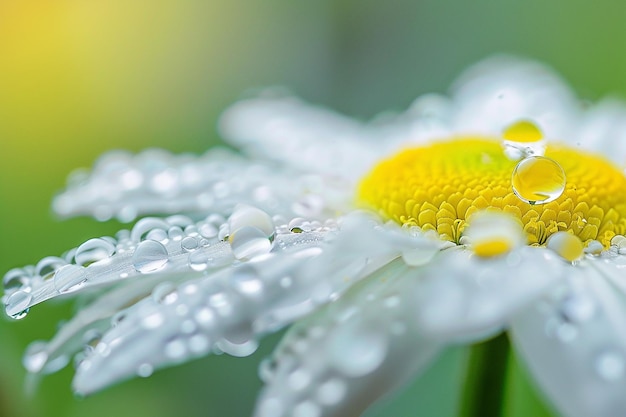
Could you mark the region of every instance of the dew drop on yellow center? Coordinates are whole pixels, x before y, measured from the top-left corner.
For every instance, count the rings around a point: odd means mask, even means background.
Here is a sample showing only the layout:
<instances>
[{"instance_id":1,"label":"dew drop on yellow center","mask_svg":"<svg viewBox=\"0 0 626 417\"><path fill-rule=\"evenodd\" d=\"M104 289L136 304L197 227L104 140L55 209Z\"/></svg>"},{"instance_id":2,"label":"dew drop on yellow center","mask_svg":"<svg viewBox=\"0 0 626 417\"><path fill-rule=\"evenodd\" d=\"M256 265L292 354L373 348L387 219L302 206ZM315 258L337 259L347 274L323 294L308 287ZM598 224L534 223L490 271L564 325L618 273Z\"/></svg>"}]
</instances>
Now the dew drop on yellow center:
<instances>
[{"instance_id":1,"label":"dew drop on yellow center","mask_svg":"<svg viewBox=\"0 0 626 417\"><path fill-rule=\"evenodd\" d=\"M626 234L626 179L620 170L601 157L563 146L551 144L544 155L562 168L567 182L558 198L540 205L529 203L514 193L512 179L517 163L506 157L499 141L480 138L460 138L453 140L405 150L381 162L361 180L358 191L358 200L362 206L373 209L386 219L395 220L398 224L417 226L424 230L434 230L444 239L458 243L468 220L473 213L485 209L500 210L511 214L522 222L530 244L545 244L549 236L560 231L567 231L584 241L599 240L608 248L612 236ZM536 180L541 184L545 182L539 176ZM526 191L533 190L532 184ZM534 180L531 176L525 180Z\"/></svg>"}]
</instances>

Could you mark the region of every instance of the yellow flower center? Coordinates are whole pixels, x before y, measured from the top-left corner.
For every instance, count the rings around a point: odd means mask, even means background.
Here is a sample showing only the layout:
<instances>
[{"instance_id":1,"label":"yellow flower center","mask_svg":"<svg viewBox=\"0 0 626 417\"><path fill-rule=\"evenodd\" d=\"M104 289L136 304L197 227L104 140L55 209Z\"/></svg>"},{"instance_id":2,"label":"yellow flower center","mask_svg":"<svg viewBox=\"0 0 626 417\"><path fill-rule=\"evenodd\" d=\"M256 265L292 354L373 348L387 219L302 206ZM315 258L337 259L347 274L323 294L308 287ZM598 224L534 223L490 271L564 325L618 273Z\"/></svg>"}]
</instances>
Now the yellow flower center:
<instances>
[{"instance_id":1,"label":"yellow flower center","mask_svg":"<svg viewBox=\"0 0 626 417\"><path fill-rule=\"evenodd\" d=\"M391 219L403 225L419 226L423 230L434 230L444 239L458 243L468 220L473 213L484 209L497 210L509 213L520 220L531 244L545 244L549 236L559 231L567 231L587 243L592 240L599 240L607 248L613 235L626 233L626 176L605 159L563 146L552 144L547 148L545 156L558 164L564 170L566 183L563 192L558 198L544 204L531 204L513 192L512 175L518 163L507 158L499 141L480 138L459 138L422 147L405 150L380 163L361 181L358 192L358 199L364 206L375 210L386 219ZM555 179L545 177L551 171L545 167L525 171L523 184L530 189L520 191L532 194L532 188L548 185Z\"/></svg>"}]
</instances>

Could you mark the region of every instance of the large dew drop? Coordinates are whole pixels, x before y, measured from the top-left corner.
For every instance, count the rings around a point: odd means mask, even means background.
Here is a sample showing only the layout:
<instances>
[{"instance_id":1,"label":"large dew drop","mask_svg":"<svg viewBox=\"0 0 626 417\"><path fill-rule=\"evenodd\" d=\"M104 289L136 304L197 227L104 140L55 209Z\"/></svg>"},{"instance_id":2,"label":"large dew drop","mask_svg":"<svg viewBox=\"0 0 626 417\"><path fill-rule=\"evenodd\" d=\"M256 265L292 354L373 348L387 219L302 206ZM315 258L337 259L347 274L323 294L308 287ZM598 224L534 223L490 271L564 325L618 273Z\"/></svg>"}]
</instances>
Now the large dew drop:
<instances>
[{"instance_id":1,"label":"large dew drop","mask_svg":"<svg viewBox=\"0 0 626 417\"><path fill-rule=\"evenodd\" d=\"M523 201L530 204L544 204L556 200L565 191L566 179L565 173L560 165L552 159L540 156L533 156L521 160L514 169L511 180L514 193Z\"/></svg>"},{"instance_id":2,"label":"large dew drop","mask_svg":"<svg viewBox=\"0 0 626 417\"><path fill-rule=\"evenodd\" d=\"M87 279L85 272L85 268L75 265L66 265L56 271L54 277L54 285L56 290L60 293L65 293L76 290L82 286L83 286Z\"/></svg>"},{"instance_id":3,"label":"large dew drop","mask_svg":"<svg viewBox=\"0 0 626 417\"><path fill-rule=\"evenodd\" d=\"M7 315L8 315L15 319L20 319L26 316L32 300L32 295L30 292L22 291L17 291L10 296L7 301L5 307Z\"/></svg>"},{"instance_id":4,"label":"large dew drop","mask_svg":"<svg viewBox=\"0 0 626 417\"><path fill-rule=\"evenodd\" d=\"M143 273L148 273L157 271L163 268L168 261L168 252L164 245L158 242L150 240L146 240L139 244L136 249L132 259L133 265L138 272Z\"/></svg>"},{"instance_id":5,"label":"large dew drop","mask_svg":"<svg viewBox=\"0 0 626 417\"><path fill-rule=\"evenodd\" d=\"M110 241L100 238L95 238L87 241L78 247L74 256L75 258L76 264L86 266L90 264L110 257L115 251L115 246Z\"/></svg>"}]
</instances>

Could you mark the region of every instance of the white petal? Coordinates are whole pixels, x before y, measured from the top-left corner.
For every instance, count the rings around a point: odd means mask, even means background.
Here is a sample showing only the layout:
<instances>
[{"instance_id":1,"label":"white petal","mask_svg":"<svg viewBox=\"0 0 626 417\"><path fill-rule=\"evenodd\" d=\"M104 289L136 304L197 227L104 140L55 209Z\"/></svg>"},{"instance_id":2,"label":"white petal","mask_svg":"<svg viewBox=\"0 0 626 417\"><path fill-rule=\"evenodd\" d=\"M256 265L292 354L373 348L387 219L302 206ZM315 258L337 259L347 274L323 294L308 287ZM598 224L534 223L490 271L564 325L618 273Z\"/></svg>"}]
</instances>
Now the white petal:
<instances>
[{"instance_id":1,"label":"white petal","mask_svg":"<svg viewBox=\"0 0 626 417\"><path fill-rule=\"evenodd\" d=\"M626 332L623 327L626 320L626 299L624 293L609 285L601 274L587 266L567 270L568 283L550 297L536 303L516 316L512 323L511 329L515 345L537 382L563 415L570 417L584 417L588 416L609 417L626 414ZM617 277L624 278L614 267L612 273L618 273Z\"/></svg>"},{"instance_id":2,"label":"white petal","mask_svg":"<svg viewBox=\"0 0 626 417\"><path fill-rule=\"evenodd\" d=\"M573 136L571 145L583 147L583 149L602 154L621 168L626 167L626 103L617 99L606 99L592 106L585 114L577 135Z\"/></svg>"},{"instance_id":3,"label":"white petal","mask_svg":"<svg viewBox=\"0 0 626 417\"><path fill-rule=\"evenodd\" d=\"M220 122L220 131L225 138L254 156L269 160L278 161L285 165L301 170L354 179L370 168L379 157L373 138L373 132L360 122L325 109L307 104L290 96L272 97L267 95L241 101L225 111Z\"/></svg>"},{"instance_id":4,"label":"white petal","mask_svg":"<svg viewBox=\"0 0 626 417\"><path fill-rule=\"evenodd\" d=\"M547 67L535 62L507 56L496 56L478 63L465 71L455 84L453 90L453 100L456 106L456 113L454 119L454 127L457 132L465 134L472 133L486 134L499 136L504 128L514 122L521 120L530 120L540 127L546 138L561 140L573 134L576 118L579 112L579 107L573 94L559 76Z\"/></svg>"},{"instance_id":5,"label":"white petal","mask_svg":"<svg viewBox=\"0 0 626 417\"><path fill-rule=\"evenodd\" d=\"M350 201L349 192L346 192L346 184L338 180L324 183L316 175L302 176L249 160L224 149L213 149L201 156L187 154L175 155L165 151L149 150L136 155L118 151L102 155L91 172L77 172L70 177L66 190L55 198L53 206L56 213L63 217L82 215L91 215L100 220L107 220L114 217L124 222L128 222L143 214L157 214L184 213L190 214L211 212L228 215L238 203L244 203L254 205L275 215L279 214L287 217L302 216L318 218L328 210L334 214ZM306 203L313 200L317 203L314 207Z\"/></svg>"},{"instance_id":6,"label":"white petal","mask_svg":"<svg viewBox=\"0 0 626 417\"><path fill-rule=\"evenodd\" d=\"M354 287L336 302L297 324L287 334L277 349L272 359L262 365L260 372L267 384L257 403L255 417L315 416L320 417L357 417L375 401L423 369L438 352L437 345L420 337L414 322L409 319L414 309L413 299L405 289L405 284L411 288L414 271L399 261L385 267Z\"/></svg>"},{"instance_id":7,"label":"white petal","mask_svg":"<svg viewBox=\"0 0 626 417\"><path fill-rule=\"evenodd\" d=\"M475 340L492 335L500 331L511 316L560 280L566 264L544 248L523 247L500 257L486 259L475 256L469 251L458 249L446 250L436 257L420 274L421 280L416 295L415 305L418 312L416 318L420 323L421 330L431 337L458 341Z\"/></svg>"}]
</instances>

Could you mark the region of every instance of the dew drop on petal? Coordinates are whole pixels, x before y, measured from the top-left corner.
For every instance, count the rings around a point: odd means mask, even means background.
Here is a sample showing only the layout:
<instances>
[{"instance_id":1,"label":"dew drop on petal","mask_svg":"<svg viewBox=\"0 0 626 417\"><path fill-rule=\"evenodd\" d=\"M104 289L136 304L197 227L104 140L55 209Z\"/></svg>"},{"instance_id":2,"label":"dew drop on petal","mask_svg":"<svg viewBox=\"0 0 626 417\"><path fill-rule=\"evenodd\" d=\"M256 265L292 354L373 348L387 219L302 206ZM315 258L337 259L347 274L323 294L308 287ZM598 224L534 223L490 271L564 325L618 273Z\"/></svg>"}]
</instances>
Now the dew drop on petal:
<instances>
[{"instance_id":1,"label":"dew drop on petal","mask_svg":"<svg viewBox=\"0 0 626 417\"><path fill-rule=\"evenodd\" d=\"M619 352L610 350L602 353L596 358L595 365L596 370L599 376L608 381L615 381L623 378L626 371L626 363L624 357Z\"/></svg>"},{"instance_id":2,"label":"dew drop on petal","mask_svg":"<svg viewBox=\"0 0 626 417\"><path fill-rule=\"evenodd\" d=\"M523 201L532 205L537 204L544 204L556 200L565 191L566 179L565 173L560 165L552 159L540 156L533 156L521 160L514 169L511 180L513 190L516 196Z\"/></svg>"},{"instance_id":3,"label":"dew drop on petal","mask_svg":"<svg viewBox=\"0 0 626 417\"><path fill-rule=\"evenodd\" d=\"M187 351L185 343L179 339L175 339L168 342L165 346L165 355L172 359L177 360L181 359L185 356Z\"/></svg>"},{"instance_id":4,"label":"dew drop on petal","mask_svg":"<svg viewBox=\"0 0 626 417\"><path fill-rule=\"evenodd\" d=\"M76 264L82 266L86 266L94 262L109 258L115 251L115 246L109 241L99 238L95 238L87 241L78 247L74 256Z\"/></svg>"},{"instance_id":5,"label":"dew drop on petal","mask_svg":"<svg viewBox=\"0 0 626 417\"><path fill-rule=\"evenodd\" d=\"M141 377L147 377L151 376L154 370L153 366L147 363L142 363L137 369L137 375Z\"/></svg>"},{"instance_id":6,"label":"dew drop on petal","mask_svg":"<svg viewBox=\"0 0 626 417\"><path fill-rule=\"evenodd\" d=\"M245 268L240 268L235 270L230 279L230 283L236 290L242 294L250 296L259 295L263 289L263 282L253 270Z\"/></svg>"},{"instance_id":7,"label":"dew drop on petal","mask_svg":"<svg viewBox=\"0 0 626 417\"><path fill-rule=\"evenodd\" d=\"M284 408L282 404L279 399L275 398L265 398L259 406L258 411L258 417L280 417L284 416Z\"/></svg>"},{"instance_id":8,"label":"dew drop on petal","mask_svg":"<svg viewBox=\"0 0 626 417\"><path fill-rule=\"evenodd\" d=\"M547 248L553 251L567 261L572 262L580 258L584 253L584 246L579 237L564 231L560 231L550 236L546 244Z\"/></svg>"},{"instance_id":9,"label":"dew drop on petal","mask_svg":"<svg viewBox=\"0 0 626 417\"><path fill-rule=\"evenodd\" d=\"M312 380L310 372L302 368L298 368L291 372L288 377L287 382L290 388L295 391L299 391L303 390L308 387Z\"/></svg>"},{"instance_id":10,"label":"dew drop on petal","mask_svg":"<svg viewBox=\"0 0 626 417\"><path fill-rule=\"evenodd\" d=\"M502 133L504 152L507 157L512 160L517 160L531 156L541 156L545 153L546 144L541 131L533 122L526 120L521 120L508 126Z\"/></svg>"},{"instance_id":11,"label":"dew drop on petal","mask_svg":"<svg viewBox=\"0 0 626 417\"><path fill-rule=\"evenodd\" d=\"M132 258L133 265L138 272L143 273L148 273L160 270L165 266L168 261L168 252L164 245L158 242L150 240L147 240L142 242L138 245Z\"/></svg>"},{"instance_id":12,"label":"dew drop on petal","mask_svg":"<svg viewBox=\"0 0 626 417\"><path fill-rule=\"evenodd\" d=\"M22 319L27 315L29 307L33 297L31 293L24 291L17 291L10 296L6 302L5 306L6 314L10 316L15 319Z\"/></svg>"},{"instance_id":13,"label":"dew drop on petal","mask_svg":"<svg viewBox=\"0 0 626 417\"><path fill-rule=\"evenodd\" d=\"M270 252L272 247L272 243L265 232L258 228L249 226L245 226L235 231L229 238L229 241L234 257L240 260L248 260L257 256L265 254Z\"/></svg>"},{"instance_id":14,"label":"dew drop on petal","mask_svg":"<svg viewBox=\"0 0 626 417\"><path fill-rule=\"evenodd\" d=\"M153 290L151 295L153 300L158 303L165 304L171 304L175 302L178 298L178 294L174 285L168 282L164 282L157 285Z\"/></svg>"},{"instance_id":15,"label":"dew drop on petal","mask_svg":"<svg viewBox=\"0 0 626 417\"><path fill-rule=\"evenodd\" d=\"M317 401L321 404L329 406L334 405L338 403L342 400L345 395L347 391L347 386L346 382L342 380L337 378L333 378L323 383L318 387L317 392Z\"/></svg>"},{"instance_id":16,"label":"dew drop on petal","mask_svg":"<svg viewBox=\"0 0 626 417\"><path fill-rule=\"evenodd\" d=\"M87 280L85 268L77 265L65 265L56 271L53 279L55 289L60 293L65 293L77 290L85 284Z\"/></svg>"},{"instance_id":17,"label":"dew drop on petal","mask_svg":"<svg viewBox=\"0 0 626 417\"><path fill-rule=\"evenodd\" d=\"M4 275L3 279L3 283L5 290L16 290L28 284L29 279L27 274L25 270L18 268L16 268L9 271Z\"/></svg>"},{"instance_id":18,"label":"dew drop on petal","mask_svg":"<svg viewBox=\"0 0 626 417\"><path fill-rule=\"evenodd\" d=\"M51 275L55 271L62 266L68 264L65 260L61 258L53 256L49 256L40 260L37 264L35 268L35 274L44 277Z\"/></svg>"},{"instance_id":19,"label":"dew drop on petal","mask_svg":"<svg viewBox=\"0 0 626 417\"><path fill-rule=\"evenodd\" d=\"M388 347L388 341L385 334L379 333L372 329L368 329L361 325L360 328L346 329L334 335L328 345L330 357L334 367L349 377L358 377L366 375L372 372L378 368L386 358Z\"/></svg>"},{"instance_id":20,"label":"dew drop on petal","mask_svg":"<svg viewBox=\"0 0 626 417\"><path fill-rule=\"evenodd\" d=\"M181 240L181 247L184 251L189 252L190 252L198 248L199 244L198 239L189 235Z\"/></svg>"},{"instance_id":21,"label":"dew drop on petal","mask_svg":"<svg viewBox=\"0 0 626 417\"><path fill-rule=\"evenodd\" d=\"M310 401L305 401L296 405L293 410L293 417L321 417L321 410L319 406L314 403Z\"/></svg>"},{"instance_id":22,"label":"dew drop on petal","mask_svg":"<svg viewBox=\"0 0 626 417\"><path fill-rule=\"evenodd\" d=\"M202 271L208 269L208 258L206 254L202 252L193 252L189 254L188 263L191 269L195 271Z\"/></svg>"}]
</instances>

